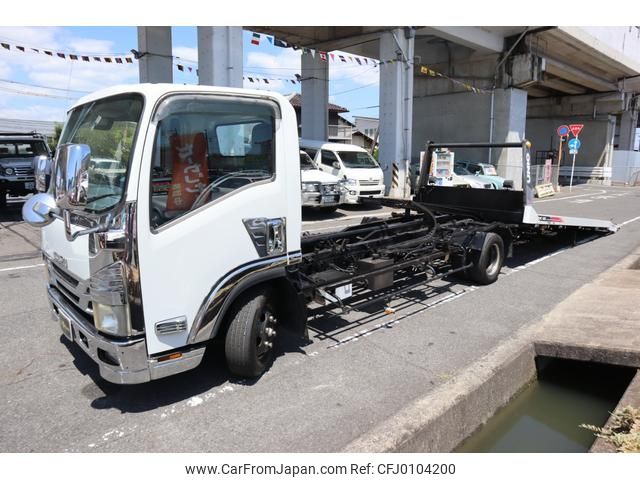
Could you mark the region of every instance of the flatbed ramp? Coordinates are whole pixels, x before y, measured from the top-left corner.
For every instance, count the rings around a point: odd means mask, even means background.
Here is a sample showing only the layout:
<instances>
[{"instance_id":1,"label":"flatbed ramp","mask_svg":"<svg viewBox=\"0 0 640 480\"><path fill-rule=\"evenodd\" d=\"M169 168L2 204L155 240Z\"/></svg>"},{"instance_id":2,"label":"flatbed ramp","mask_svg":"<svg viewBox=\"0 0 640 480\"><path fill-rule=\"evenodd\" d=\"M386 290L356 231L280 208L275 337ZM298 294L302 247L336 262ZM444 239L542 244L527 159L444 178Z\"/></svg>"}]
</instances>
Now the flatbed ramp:
<instances>
[{"instance_id":1,"label":"flatbed ramp","mask_svg":"<svg viewBox=\"0 0 640 480\"><path fill-rule=\"evenodd\" d=\"M427 143L425 160L420 173L419 185L414 201L436 212L464 215L486 222L500 222L523 228L546 229L592 230L607 233L615 233L619 227L608 220L564 216L551 213L538 213L533 205L534 189L528 174L530 166L530 144L526 139L521 142L510 143ZM518 148L522 150L522 190L465 188L433 185L428 181L434 152L445 149L479 149Z\"/></svg>"}]
</instances>

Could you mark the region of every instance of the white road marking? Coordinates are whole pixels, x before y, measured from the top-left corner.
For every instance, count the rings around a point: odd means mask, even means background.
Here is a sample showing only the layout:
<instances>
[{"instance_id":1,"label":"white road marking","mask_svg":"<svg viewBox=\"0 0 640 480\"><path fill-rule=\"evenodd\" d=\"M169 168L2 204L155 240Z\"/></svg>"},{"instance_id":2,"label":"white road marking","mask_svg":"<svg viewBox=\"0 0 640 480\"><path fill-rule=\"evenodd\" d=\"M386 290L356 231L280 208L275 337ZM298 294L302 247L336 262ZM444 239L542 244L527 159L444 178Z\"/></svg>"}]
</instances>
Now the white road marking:
<instances>
[{"instance_id":1,"label":"white road marking","mask_svg":"<svg viewBox=\"0 0 640 480\"><path fill-rule=\"evenodd\" d=\"M310 221L312 220L304 221L303 220L302 225L311 225L322 222L331 221L337 221L335 222L343 221L351 219L363 218L368 217L375 217L390 216L392 212L388 211L384 211L377 214L373 212L367 214L353 215L347 215L343 217L332 219Z\"/></svg>"},{"instance_id":2,"label":"white road marking","mask_svg":"<svg viewBox=\"0 0 640 480\"><path fill-rule=\"evenodd\" d=\"M638 220L640 220L640 216L638 216L619 224L620 227L625 225L629 224Z\"/></svg>"},{"instance_id":3,"label":"white road marking","mask_svg":"<svg viewBox=\"0 0 640 480\"><path fill-rule=\"evenodd\" d=\"M565 197L554 198L545 200L542 200L534 202L534 205L541 203L555 201L568 200L566 199L576 198L595 195L604 194L608 192L605 190L600 190L593 192L584 194L576 195Z\"/></svg>"},{"instance_id":4,"label":"white road marking","mask_svg":"<svg viewBox=\"0 0 640 480\"><path fill-rule=\"evenodd\" d=\"M0 272L13 271L17 270L34 268L42 266L44 266L44 263L39 263L37 264L24 266L12 267L8 268L0 269Z\"/></svg>"},{"instance_id":5,"label":"white road marking","mask_svg":"<svg viewBox=\"0 0 640 480\"><path fill-rule=\"evenodd\" d=\"M584 198L582 199L572 200L569 202L579 204L588 203L594 201L591 199L584 199Z\"/></svg>"}]
</instances>

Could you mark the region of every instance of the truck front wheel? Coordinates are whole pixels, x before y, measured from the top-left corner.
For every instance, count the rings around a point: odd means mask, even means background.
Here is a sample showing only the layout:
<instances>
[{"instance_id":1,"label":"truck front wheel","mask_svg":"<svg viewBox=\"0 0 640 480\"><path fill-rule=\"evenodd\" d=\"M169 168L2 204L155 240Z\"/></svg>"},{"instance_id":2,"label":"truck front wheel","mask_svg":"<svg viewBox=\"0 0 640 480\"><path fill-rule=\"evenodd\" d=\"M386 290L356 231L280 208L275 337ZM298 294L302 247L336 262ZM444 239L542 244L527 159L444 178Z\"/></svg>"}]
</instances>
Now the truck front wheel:
<instances>
[{"instance_id":1,"label":"truck front wheel","mask_svg":"<svg viewBox=\"0 0 640 480\"><path fill-rule=\"evenodd\" d=\"M277 323L269 289L259 288L246 293L239 297L230 313L231 321L225 339L225 354L229 370L239 376L253 378L259 376L267 370L273 361L274 357L274 343Z\"/></svg>"},{"instance_id":2,"label":"truck front wheel","mask_svg":"<svg viewBox=\"0 0 640 480\"><path fill-rule=\"evenodd\" d=\"M473 261L473 265L469 270L469 275L472 280L479 284L485 285L490 284L496 281L503 265L504 259L504 243L500 235L492 232L487 234L482 250L474 255Z\"/></svg>"}]
</instances>

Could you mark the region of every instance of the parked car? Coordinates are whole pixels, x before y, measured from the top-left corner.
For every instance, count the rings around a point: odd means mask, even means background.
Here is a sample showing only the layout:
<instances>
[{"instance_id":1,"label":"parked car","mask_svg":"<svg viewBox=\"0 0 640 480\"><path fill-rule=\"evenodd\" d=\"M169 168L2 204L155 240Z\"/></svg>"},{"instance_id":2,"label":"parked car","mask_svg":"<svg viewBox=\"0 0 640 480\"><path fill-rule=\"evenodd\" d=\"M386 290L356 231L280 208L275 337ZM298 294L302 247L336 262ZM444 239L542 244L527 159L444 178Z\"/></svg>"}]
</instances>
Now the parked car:
<instances>
[{"instance_id":1,"label":"parked car","mask_svg":"<svg viewBox=\"0 0 640 480\"><path fill-rule=\"evenodd\" d=\"M322 171L306 152L300 150L300 157L301 183L302 206L320 208L324 210L334 211L344 200L344 195L345 189L338 177L329 173Z\"/></svg>"},{"instance_id":2,"label":"parked car","mask_svg":"<svg viewBox=\"0 0 640 480\"><path fill-rule=\"evenodd\" d=\"M460 164L455 164L454 169L454 186L459 186L466 183L473 188L481 188L496 189L495 184L485 179L485 176L475 175L470 172Z\"/></svg>"},{"instance_id":3,"label":"parked car","mask_svg":"<svg viewBox=\"0 0 640 480\"><path fill-rule=\"evenodd\" d=\"M321 170L336 176L342 180L346 190L344 199L345 203L355 204L359 203L361 198L379 198L384 196L385 192L384 177L383 172L378 163L365 149L354 145L305 140L303 138L300 142L300 148L310 155Z\"/></svg>"},{"instance_id":4,"label":"parked car","mask_svg":"<svg viewBox=\"0 0 640 480\"><path fill-rule=\"evenodd\" d=\"M0 133L0 208L5 208L7 196L23 196L37 192L35 170L37 166L44 175L51 158L51 154L44 135L34 133ZM40 180L45 181L44 177Z\"/></svg>"},{"instance_id":5,"label":"parked car","mask_svg":"<svg viewBox=\"0 0 640 480\"><path fill-rule=\"evenodd\" d=\"M460 166L467 170L470 174L475 175L483 182L488 182L495 186L496 189L509 188L513 188L513 180L506 180L498 175L494 165L487 163L475 163L463 161L456 161L456 166Z\"/></svg>"}]
</instances>

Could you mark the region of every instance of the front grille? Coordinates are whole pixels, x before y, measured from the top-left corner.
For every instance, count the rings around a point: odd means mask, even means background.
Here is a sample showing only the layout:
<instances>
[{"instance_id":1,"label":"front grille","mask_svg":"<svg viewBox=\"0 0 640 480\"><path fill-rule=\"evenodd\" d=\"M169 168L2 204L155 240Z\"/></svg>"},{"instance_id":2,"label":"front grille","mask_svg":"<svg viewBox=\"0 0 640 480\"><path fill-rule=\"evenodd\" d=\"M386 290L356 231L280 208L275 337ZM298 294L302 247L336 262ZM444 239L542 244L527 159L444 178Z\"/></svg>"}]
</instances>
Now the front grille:
<instances>
[{"instance_id":1,"label":"front grille","mask_svg":"<svg viewBox=\"0 0 640 480\"><path fill-rule=\"evenodd\" d=\"M32 168L28 166L16 166L14 167L10 167L15 170L15 175L19 177L23 177L27 176L29 177L33 177L34 173Z\"/></svg>"},{"instance_id":2,"label":"front grille","mask_svg":"<svg viewBox=\"0 0 640 480\"><path fill-rule=\"evenodd\" d=\"M330 195L333 194L337 195L340 194L340 187L336 184L323 184L322 187L322 193L326 195Z\"/></svg>"},{"instance_id":3,"label":"front grille","mask_svg":"<svg viewBox=\"0 0 640 480\"><path fill-rule=\"evenodd\" d=\"M51 262L51 265L56 274L61 277L74 288L79 284L79 280L77 280L56 264L53 262Z\"/></svg>"},{"instance_id":4,"label":"front grille","mask_svg":"<svg viewBox=\"0 0 640 480\"><path fill-rule=\"evenodd\" d=\"M47 263L49 275L50 284L58 290L69 302L76 310L88 319L92 319L92 312L93 314L91 299L87 281L84 282L77 278L69 272L49 259L47 259Z\"/></svg>"},{"instance_id":5,"label":"front grille","mask_svg":"<svg viewBox=\"0 0 640 480\"><path fill-rule=\"evenodd\" d=\"M375 186L379 185L380 180L359 180L359 185L364 186Z\"/></svg>"}]
</instances>

